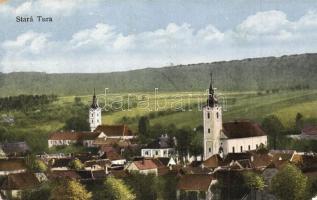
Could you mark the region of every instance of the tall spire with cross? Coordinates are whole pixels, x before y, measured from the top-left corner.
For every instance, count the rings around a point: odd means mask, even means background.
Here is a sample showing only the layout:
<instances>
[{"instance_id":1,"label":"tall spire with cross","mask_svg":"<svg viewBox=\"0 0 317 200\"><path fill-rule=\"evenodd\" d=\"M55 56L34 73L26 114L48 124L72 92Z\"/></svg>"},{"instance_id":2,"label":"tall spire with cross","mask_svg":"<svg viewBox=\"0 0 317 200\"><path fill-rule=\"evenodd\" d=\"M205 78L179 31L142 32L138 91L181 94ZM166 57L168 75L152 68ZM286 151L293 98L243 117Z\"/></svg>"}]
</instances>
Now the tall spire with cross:
<instances>
[{"instance_id":1,"label":"tall spire with cross","mask_svg":"<svg viewBox=\"0 0 317 200\"><path fill-rule=\"evenodd\" d=\"M95 109L99 107L98 105L97 98L95 93L95 89L94 87L94 91L93 100L91 106L91 108Z\"/></svg>"},{"instance_id":2,"label":"tall spire with cross","mask_svg":"<svg viewBox=\"0 0 317 200\"><path fill-rule=\"evenodd\" d=\"M213 107L218 104L218 101L215 95L215 91L213 87L213 75L211 71L210 76L210 80L211 78L210 85L208 93L207 106L212 107Z\"/></svg>"}]
</instances>

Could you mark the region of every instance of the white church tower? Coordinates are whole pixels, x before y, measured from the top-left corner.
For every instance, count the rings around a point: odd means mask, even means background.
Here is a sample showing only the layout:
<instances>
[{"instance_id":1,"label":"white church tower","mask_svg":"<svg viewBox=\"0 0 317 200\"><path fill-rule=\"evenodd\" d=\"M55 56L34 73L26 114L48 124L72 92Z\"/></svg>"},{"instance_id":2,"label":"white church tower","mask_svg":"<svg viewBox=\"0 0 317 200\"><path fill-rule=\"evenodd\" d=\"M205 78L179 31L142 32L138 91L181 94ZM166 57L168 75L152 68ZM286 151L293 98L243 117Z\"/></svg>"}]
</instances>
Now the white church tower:
<instances>
[{"instance_id":1,"label":"white church tower","mask_svg":"<svg viewBox=\"0 0 317 200\"><path fill-rule=\"evenodd\" d=\"M211 157L212 155L220 153L222 148L220 143L220 139L222 128L222 110L221 106L218 105L218 101L215 95L215 91L213 87L212 77L212 73L211 75L211 81L208 93L207 105L203 108L203 112L204 134L204 155L203 159L205 160Z\"/></svg>"},{"instance_id":2,"label":"white church tower","mask_svg":"<svg viewBox=\"0 0 317 200\"><path fill-rule=\"evenodd\" d=\"M91 106L89 110L89 121L91 132L92 132L102 123L101 118L101 109L98 104L98 101L95 94L95 88L94 91L93 100Z\"/></svg>"}]
</instances>

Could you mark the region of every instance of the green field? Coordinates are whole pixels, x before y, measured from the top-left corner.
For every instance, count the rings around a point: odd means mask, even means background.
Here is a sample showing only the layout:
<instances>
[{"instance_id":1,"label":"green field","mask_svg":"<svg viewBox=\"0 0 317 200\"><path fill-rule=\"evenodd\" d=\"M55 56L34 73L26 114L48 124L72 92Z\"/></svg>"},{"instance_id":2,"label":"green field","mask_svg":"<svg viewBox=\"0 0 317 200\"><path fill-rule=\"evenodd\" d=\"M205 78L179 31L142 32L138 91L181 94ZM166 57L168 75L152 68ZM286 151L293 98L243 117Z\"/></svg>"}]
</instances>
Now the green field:
<instances>
[{"instance_id":1,"label":"green field","mask_svg":"<svg viewBox=\"0 0 317 200\"><path fill-rule=\"evenodd\" d=\"M206 100L206 95L202 92L196 92L190 93L188 92L166 93L153 94L155 93L111 94L105 96L101 94L98 97L101 107L105 105L105 98L108 110L111 106L117 108L107 111L103 111L103 124L112 124L127 123L132 130L137 132L138 118L145 115L149 116L151 126L158 124L164 125L174 124L178 128L186 126L193 128L202 125L202 115L201 106L205 104ZM273 114L277 116L286 128L293 128L295 125L295 117L297 113L301 113L304 117L304 121L315 124L317 123L317 90L303 90L299 91L281 91L275 94L262 92L248 92L238 93L218 92L219 96L224 97L219 99L224 108L223 117L225 122L237 119L249 119L260 123L267 116ZM55 131L64 129L65 123L69 118L80 115L85 118L88 114L89 106L92 96L79 96L81 104L76 106L74 104L75 96L66 96L64 97L59 97L58 100L44 107L30 110L26 112L18 111L4 111L0 112L0 117L4 114L14 116L16 122L12 125L0 123L0 140L25 140L29 143L31 147L37 151L48 151L47 146L47 138L49 133ZM160 105L156 110L155 105ZM178 109L183 107L183 111Z\"/></svg>"},{"instance_id":2,"label":"green field","mask_svg":"<svg viewBox=\"0 0 317 200\"><path fill-rule=\"evenodd\" d=\"M293 127L295 122L295 117L298 112L304 115L305 119L309 119L313 120L317 118L317 91L313 90L308 91L282 92L275 94L262 94L260 95L256 92L232 93L220 92L220 96L226 98L220 98L221 103L225 109L223 115L225 121L229 121L237 119L250 119L259 122L266 116L274 114L277 115L285 127ZM170 109L175 111L167 115L154 117L151 121L151 125L158 124L167 125L173 123L178 127L189 126L193 128L202 124L202 115L201 106L206 102L206 97L204 93L195 92L191 93L187 92L180 92L176 93L160 93L155 97L154 93L135 93L130 96L146 96L146 100L140 100L132 99L131 102L137 102L139 106L123 110L118 109L114 112L103 112L103 124L116 124L122 122L122 117L137 118L155 111L155 104L160 105L158 111ZM119 96L123 95L122 102L127 102L127 98L128 94L107 94L107 101L109 105L114 101L120 101ZM61 97L58 104L72 104L74 97ZM189 105L193 105L192 110L177 111L177 108L183 108ZM89 105L90 96L81 96L82 101ZM137 122L128 123L135 131L137 126ZM99 95L101 105L104 100L104 95ZM144 107L145 103L148 106Z\"/></svg>"}]
</instances>

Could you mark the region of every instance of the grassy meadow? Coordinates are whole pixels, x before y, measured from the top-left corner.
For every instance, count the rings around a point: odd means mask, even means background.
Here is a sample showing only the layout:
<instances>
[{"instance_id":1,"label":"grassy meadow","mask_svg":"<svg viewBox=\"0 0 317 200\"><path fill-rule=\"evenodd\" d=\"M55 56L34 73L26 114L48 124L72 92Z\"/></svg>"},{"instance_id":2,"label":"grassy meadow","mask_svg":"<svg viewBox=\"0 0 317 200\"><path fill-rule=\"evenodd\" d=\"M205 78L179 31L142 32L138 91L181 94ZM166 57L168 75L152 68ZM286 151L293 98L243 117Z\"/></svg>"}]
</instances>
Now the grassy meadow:
<instances>
[{"instance_id":1,"label":"grassy meadow","mask_svg":"<svg viewBox=\"0 0 317 200\"><path fill-rule=\"evenodd\" d=\"M118 94L110 93L106 95L98 94L99 105L108 111L103 111L103 124L115 124L126 123L133 131L137 132L138 120L140 116L148 116L150 120L150 126L157 124L166 125L173 124L179 127L187 126L194 128L202 125L202 113L201 108L206 102L206 94L203 92L175 92L177 93L168 92L152 93L134 93L130 94L126 93ZM261 123L264 117L273 114L277 116L286 128L291 128L295 126L295 117L297 113L302 113L306 122L317 124L317 90L301 90L299 91L281 91L277 93L257 92L218 92L220 101L224 109L223 115L224 121L231 121L237 119L249 119ZM0 123L0 140L26 140L33 149L37 152L48 151L47 146L47 138L50 132L64 129L65 123L68 119L77 115L88 116L88 111L92 97L90 96L76 96L80 98L80 104L75 105L75 96L64 96L46 106L41 107L24 112L20 111L0 111L0 117L4 114L15 117L15 123L10 125L4 123Z\"/></svg>"}]
</instances>

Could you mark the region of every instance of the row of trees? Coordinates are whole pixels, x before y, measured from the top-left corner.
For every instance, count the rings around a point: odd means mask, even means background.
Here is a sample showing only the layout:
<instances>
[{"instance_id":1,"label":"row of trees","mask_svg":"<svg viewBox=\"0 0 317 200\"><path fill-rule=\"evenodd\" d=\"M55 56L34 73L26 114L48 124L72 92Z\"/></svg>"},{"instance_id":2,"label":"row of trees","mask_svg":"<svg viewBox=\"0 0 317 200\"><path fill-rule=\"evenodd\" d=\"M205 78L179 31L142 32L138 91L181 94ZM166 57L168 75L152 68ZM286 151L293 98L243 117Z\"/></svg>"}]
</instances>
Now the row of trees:
<instances>
[{"instance_id":1,"label":"row of trees","mask_svg":"<svg viewBox=\"0 0 317 200\"><path fill-rule=\"evenodd\" d=\"M173 176L164 176L158 177L152 174L146 175L136 173L124 179L118 179L110 176L101 182L90 183L86 186L75 180L55 180L42 185L41 187L36 190L27 191L23 193L23 198L21 199L28 200L42 199L63 200L67 199L70 200L120 200L151 200L162 199L171 200L176 199L176 189L177 177Z\"/></svg>"},{"instance_id":2,"label":"row of trees","mask_svg":"<svg viewBox=\"0 0 317 200\"><path fill-rule=\"evenodd\" d=\"M249 199L256 199L258 195L256 193L264 190L268 183L268 191L277 197L277 199L284 200L306 200L310 199L317 194L317 178L309 178L302 173L297 167L291 164L287 164L271 179L271 181L266 183L264 179L261 174L252 171L248 171L241 173L243 174L232 172L226 172L231 174L218 177L218 184L213 188L220 190L222 199L231 199L232 197L244 195L245 193L249 193ZM230 181L229 185L223 183L223 180ZM232 177L229 180L228 177Z\"/></svg>"},{"instance_id":3,"label":"row of trees","mask_svg":"<svg viewBox=\"0 0 317 200\"><path fill-rule=\"evenodd\" d=\"M23 111L27 111L36 107L49 104L50 103L57 100L57 96L55 95L20 95L18 96L12 96L0 98L0 111L16 110Z\"/></svg>"}]
</instances>

